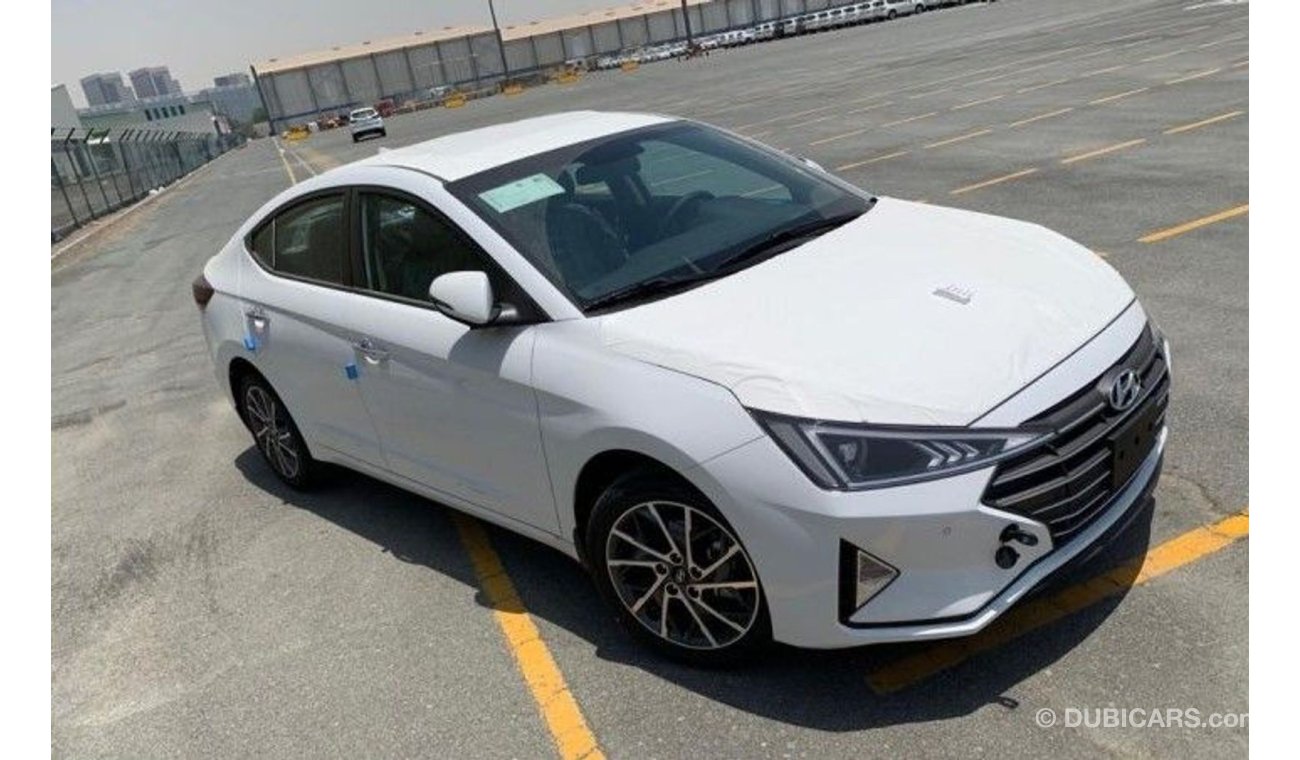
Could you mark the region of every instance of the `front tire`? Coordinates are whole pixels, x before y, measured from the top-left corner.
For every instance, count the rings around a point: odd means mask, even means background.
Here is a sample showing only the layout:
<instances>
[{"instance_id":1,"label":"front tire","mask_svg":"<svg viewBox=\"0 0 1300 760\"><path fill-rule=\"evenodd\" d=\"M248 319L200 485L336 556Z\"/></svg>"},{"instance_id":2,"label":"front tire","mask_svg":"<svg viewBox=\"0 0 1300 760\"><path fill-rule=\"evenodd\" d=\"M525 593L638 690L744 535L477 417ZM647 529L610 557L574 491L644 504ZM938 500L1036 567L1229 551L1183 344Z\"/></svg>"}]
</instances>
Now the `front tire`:
<instances>
[{"instance_id":1,"label":"front tire","mask_svg":"<svg viewBox=\"0 0 1300 760\"><path fill-rule=\"evenodd\" d=\"M622 476L598 498L588 523L585 539L587 556L596 585L631 634L652 649L672 659L700 666L727 666L751 658L771 643L771 625L760 581L746 549L721 514L701 494L668 474L645 469Z\"/></svg>"},{"instance_id":2,"label":"front tire","mask_svg":"<svg viewBox=\"0 0 1300 760\"><path fill-rule=\"evenodd\" d=\"M298 428L279 397L267 382L254 375L246 375L239 385L240 413L253 436L255 444L264 460L280 480L296 490L307 490L316 482L320 467L310 454Z\"/></svg>"}]
</instances>

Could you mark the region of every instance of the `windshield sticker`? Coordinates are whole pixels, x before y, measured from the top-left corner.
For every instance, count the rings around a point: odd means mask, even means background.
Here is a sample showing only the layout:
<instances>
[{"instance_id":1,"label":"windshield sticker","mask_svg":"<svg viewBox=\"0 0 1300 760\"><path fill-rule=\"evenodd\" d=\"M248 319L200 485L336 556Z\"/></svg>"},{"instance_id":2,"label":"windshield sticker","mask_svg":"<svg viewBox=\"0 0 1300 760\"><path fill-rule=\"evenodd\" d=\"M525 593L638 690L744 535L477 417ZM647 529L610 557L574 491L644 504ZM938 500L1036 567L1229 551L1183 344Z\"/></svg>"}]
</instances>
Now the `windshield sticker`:
<instances>
[{"instance_id":1,"label":"windshield sticker","mask_svg":"<svg viewBox=\"0 0 1300 760\"><path fill-rule=\"evenodd\" d=\"M549 176L540 173L479 193L479 198L499 213L505 213L520 207L564 192L563 187Z\"/></svg>"}]
</instances>

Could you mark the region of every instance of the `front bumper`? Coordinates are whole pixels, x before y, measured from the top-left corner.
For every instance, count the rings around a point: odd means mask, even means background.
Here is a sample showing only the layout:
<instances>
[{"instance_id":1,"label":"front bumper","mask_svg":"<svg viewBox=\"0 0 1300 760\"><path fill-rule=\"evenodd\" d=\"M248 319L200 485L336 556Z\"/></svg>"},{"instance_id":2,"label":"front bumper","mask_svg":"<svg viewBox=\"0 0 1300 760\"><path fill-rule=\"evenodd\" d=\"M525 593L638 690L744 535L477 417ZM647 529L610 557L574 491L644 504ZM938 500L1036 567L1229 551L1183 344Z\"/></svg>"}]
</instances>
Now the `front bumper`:
<instances>
[{"instance_id":1,"label":"front bumper","mask_svg":"<svg viewBox=\"0 0 1300 760\"><path fill-rule=\"evenodd\" d=\"M854 492L825 491L813 486L769 438L761 438L702 465L724 492L711 495L745 541L765 589L775 639L792 645L813 648L840 648L867 644L948 638L975 634L1067 565L1091 555L1139 512L1158 479L1168 430L1162 429L1155 445L1132 477L1092 522L1065 545L1054 548L1047 526L979 503L994 468L892 489ZM837 548L842 539L901 570L899 576L845 622L839 618L840 569ZM1021 558L1012 568L1000 568L993 559L1003 531L1012 523L1039 538L1036 546L1016 546Z\"/></svg>"}]
</instances>

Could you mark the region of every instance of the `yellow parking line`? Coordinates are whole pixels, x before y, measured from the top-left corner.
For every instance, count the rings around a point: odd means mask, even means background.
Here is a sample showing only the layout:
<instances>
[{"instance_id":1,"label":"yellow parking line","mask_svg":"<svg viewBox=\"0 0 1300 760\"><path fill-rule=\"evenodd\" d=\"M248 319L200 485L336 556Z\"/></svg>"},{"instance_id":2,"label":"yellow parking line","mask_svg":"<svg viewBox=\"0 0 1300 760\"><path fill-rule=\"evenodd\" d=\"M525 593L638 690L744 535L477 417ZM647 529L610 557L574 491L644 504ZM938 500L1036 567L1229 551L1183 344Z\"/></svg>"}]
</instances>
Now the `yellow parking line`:
<instances>
[{"instance_id":1,"label":"yellow parking line","mask_svg":"<svg viewBox=\"0 0 1300 760\"><path fill-rule=\"evenodd\" d=\"M507 645L540 711L562 760L600 760L604 756L561 672L521 600L481 524L473 518L457 513L453 517L462 542L469 554L483 596L492 609Z\"/></svg>"},{"instance_id":2,"label":"yellow parking line","mask_svg":"<svg viewBox=\"0 0 1300 760\"><path fill-rule=\"evenodd\" d=\"M810 146L816 146L836 141L861 134L871 130L870 126L843 133L838 134L817 140L809 143Z\"/></svg>"},{"instance_id":3,"label":"yellow parking line","mask_svg":"<svg viewBox=\"0 0 1300 760\"><path fill-rule=\"evenodd\" d=\"M1023 94L1061 84L1067 83L1074 80L1067 78L1063 78L1022 88L1021 88L1016 91L1017 94Z\"/></svg>"},{"instance_id":4,"label":"yellow parking line","mask_svg":"<svg viewBox=\"0 0 1300 760\"><path fill-rule=\"evenodd\" d=\"M1230 112L1195 122L1175 127L1165 130L1163 134L1170 135L1182 133L1206 126L1235 118L1245 113L1242 109Z\"/></svg>"},{"instance_id":5,"label":"yellow parking line","mask_svg":"<svg viewBox=\"0 0 1300 760\"><path fill-rule=\"evenodd\" d=\"M1039 171L1039 168L1029 168L1023 170L969 185L950 191L950 194L955 195L964 194L979 189L1031 175Z\"/></svg>"},{"instance_id":6,"label":"yellow parking line","mask_svg":"<svg viewBox=\"0 0 1300 760\"><path fill-rule=\"evenodd\" d=\"M1104 155L1121 150L1141 145L1147 142L1145 138L1141 138L1111 145L1080 154L1070 156L1062 159L1060 163L1067 165L1079 162Z\"/></svg>"},{"instance_id":7,"label":"yellow parking line","mask_svg":"<svg viewBox=\"0 0 1300 760\"><path fill-rule=\"evenodd\" d=\"M1210 555L1248 536L1248 513L1244 510L1218 522L1200 527L1176 537L1097 577L1067 588L1051 596L1030 601L1008 613L982 632L966 639L951 640L879 668L869 674L866 681L879 694L896 692L979 654L1003 645L1021 635L1053 623L1108 598L1122 594L1131 587L1144 584L1173 570Z\"/></svg>"},{"instance_id":8,"label":"yellow parking line","mask_svg":"<svg viewBox=\"0 0 1300 760\"><path fill-rule=\"evenodd\" d=\"M1098 75L1117 71L1126 68L1128 64L1120 64L1087 72L1078 76L1077 79L1083 79Z\"/></svg>"},{"instance_id":9,"label":"yellow parking line","mask_svg":"<svg viewBox=\"0 0 1300 760\"><path fill-rule=\"evenodd\" d=\"M994 130L986 128L925 145L924 149L931 149L960 142L991 133Z\"/></svg>"},{"instance_id":10,"label":"yellow parking line","mask_svg":"<svg viewBox=\"0 0 1300 760\"><path fill-rule=\"evenodd\" d=\"M1065 114L1075 110L1071 107L1067 107L1061 109L1041 114L1014 122L1009 124L1007 128L1013 128L1025 125L1049 118Z\"/></svg>"},{"instance_id":11,"label":"yellow parking line","mask_svg":"<svg viewBox=\"0 0 1300 760\"><path fill-rule=\"evenodd\" d=\"M909 150L901 150L860 161L853 162L842 165L836 167L836 171L842 171L887 160L909 154Z\"/></svg>"},{"instance_id":12,"label":"yellow parking line","mask_svg":"<svg viewBox=\"0 0 1300 760\"><path fill-rule=\"evenodd\" d=\"M805 110L776 116L739 126L734 128L737 131L749 128L779 121L790 118L812 114L831 109L836 108L838 104L818 107Z\"/></svg>"},{"instance_id":13,"label":"yellow parking line","mask_svg":"<svg viewBox=\"0 0 1300 760\"><path fill-rule=\"evenodd\" d=\"M1150 87L1143 87L1096 99L1089 102L1089 105L1095 105L1107 103L1147 91Z\"/></svg>"},{"instance_id":14,"label":"yellow parking line","mask_svg":"<svg viewBox=\"0 0 1300 760\"><path fill-rule=\"evenodd\" d=\"M847 115L861 113L876 109L885 106L892 105L892 101L885 101L866 106L849 110L844 113Z\"/></svg>"},{"instance_id":15,"label":"yellow parking line","mask_svg":"<svg viewBox=\"0 0 1300 760\"><path fill-rule=\"evenodd\" d=\"M796 129L800 128L821 122L826 121L835 117L834 115L826 115L781 126L780 129Z\"/></svg>"},{"instance_id":16,"label":"yellow parking line","mask_svg":"<svg viewBox=\"0 0 1300 760\"><path fill-rule=\"evenodd\" d=\"M1222 71L1222 67L1219 67L1194 73L1170 80L1165 81L1165 85L1171 85L1198 79L1209 76Z\"/></svg>"},{"instance_id":17,"label":"yellow parking line","mask_svg":"<svg viewBox=\"0 0 1300 760\"><path fill-rule=\"evenodd\" d=\"M1006 94L997 95L953 106L950 110L961 110L975 106L1000 100L1004 98Z\"/></svg>"},{"instance_id":18,"label":"yellow parking line","mask_svg":"<svg viewBox=\"0 0 1300 760\"><path fill-rule=\"evenodd\" d=\"M1153 232L1139 238L1139 242L1146 243L1157 243L1215 223L1237 217L1248 213L1248 203L1238 206L1171 227Z\"/></svg>"},{"instance_id":19,"label":"yellow parking line","mask_svg":"<svg viewBox=\"0 0 1300 760\"><path fill-rule=\"evenodd\" d=\"M1159 54L1140 59L1140 62L1152 62L1165 59L1171 57L1187 52L1188 52L1189 48L1185 48Z\"/></svg>"},{"instance_id":20,"label":"yellow parking line","mask_svg":"<svg viewBox=\"0 0 1300 760\"><path fill-rule=\"evenodd\" d=\"M283 166L290 180L291 185L296 184L297 180L290 164L287 159L285 149L281 146L278 137L273 140Z\"/></svg>"},{"instance_id":21,"label":"yellow parking line","mask_svg":"<svg viewBox=\"0 0 1300 760\"><path fill-rule=\"evenodd\" d=\"M905 118L885 123L879 126L883 128L901 125L921 120L937 115L938 111L932 111L932 112Z\"/></svg>"},{"instance_id":22,"label":"yellow parking line","mask_svg":"<svg viewBox=\"0 0 1300 760\"><path fill-rule=\"evenodd\" d=\"M1082 60L1106 53L1112 52L1114 48L1104 47L1078 56L1071 60Z\"/></svg>"},{"instance_id":23,"label":"yellow parking line","mask_svg":"<svg viewBox=\"0 0 1300 760\"><path fill-rule=\"evenodd\" d=\"M1242 40L1246 35L1239 34L1209 42L1199 45L1198 48L1203 49L1216 46L1222 44L1240 40Z\"/></svg>"},{"instance_id":24,"label":"yellow parking line","mask_svg":"<svg viewBox=\"0 0 1300 760\"><path fill-rule=\"evenodd\" d=\"M925 92L909 95L909 99L915 99L927 97L949 91L953 89L953 85Z\"/></svg>"}]
</instances>

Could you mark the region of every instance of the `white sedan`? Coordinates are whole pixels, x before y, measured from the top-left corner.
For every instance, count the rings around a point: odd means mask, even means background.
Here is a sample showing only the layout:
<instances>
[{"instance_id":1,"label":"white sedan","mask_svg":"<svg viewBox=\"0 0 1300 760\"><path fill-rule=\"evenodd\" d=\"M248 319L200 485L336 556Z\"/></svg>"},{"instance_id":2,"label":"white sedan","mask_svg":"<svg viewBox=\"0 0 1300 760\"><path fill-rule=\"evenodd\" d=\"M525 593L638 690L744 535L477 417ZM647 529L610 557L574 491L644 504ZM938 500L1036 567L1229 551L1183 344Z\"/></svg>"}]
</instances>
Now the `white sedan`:
<instances>
[{"instance_id":1,"label":"white sedan","mask_svg":"<svg viewBox=\"0 0 1300 760\"><path fill-rule=\"evenodd\" d=\"M206 266L193 288L215 372L270 468L291 487L306 488L325 462L360 471L548 544L583 562L631 632L668 654L696 662L732 661L773 640L819 648L960 636L978 631L1071 560L1084 557L1140 515L1161 469L1169 391L1168 347L1118 273L1087 249L1035 224L871 195L802 160L700 123L650 115L588 112L558 114L457 134L386 152L299 183L261 207Z\"/></svg>"}]
</instances>

